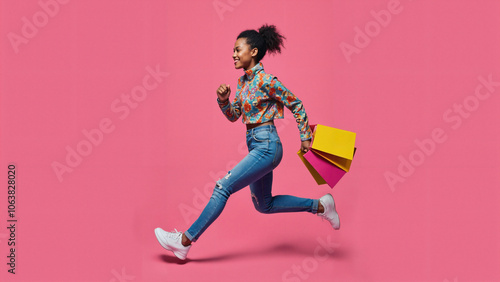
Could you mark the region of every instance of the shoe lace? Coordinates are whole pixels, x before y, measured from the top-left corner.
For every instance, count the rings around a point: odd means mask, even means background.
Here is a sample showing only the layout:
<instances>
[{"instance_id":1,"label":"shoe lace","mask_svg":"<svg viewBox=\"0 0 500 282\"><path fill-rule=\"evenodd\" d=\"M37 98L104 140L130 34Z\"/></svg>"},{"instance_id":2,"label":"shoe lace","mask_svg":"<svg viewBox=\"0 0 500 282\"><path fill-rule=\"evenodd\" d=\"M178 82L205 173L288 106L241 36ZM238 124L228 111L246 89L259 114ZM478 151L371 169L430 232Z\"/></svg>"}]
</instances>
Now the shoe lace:
<instances>
[{"instance_id":1,"label":"shoe lace","mask_svg":"<svg viewBox=\"0 0 500 282\"><path fill-rule=\"evenodd\" d=\"M178 237L181 237L182 236L182 232L181 232L176 229L174 229L175 231L176 232L172 231L167 233L167 236L171 238L175 238L174 239Z\"/></svg>"}]
</instances>

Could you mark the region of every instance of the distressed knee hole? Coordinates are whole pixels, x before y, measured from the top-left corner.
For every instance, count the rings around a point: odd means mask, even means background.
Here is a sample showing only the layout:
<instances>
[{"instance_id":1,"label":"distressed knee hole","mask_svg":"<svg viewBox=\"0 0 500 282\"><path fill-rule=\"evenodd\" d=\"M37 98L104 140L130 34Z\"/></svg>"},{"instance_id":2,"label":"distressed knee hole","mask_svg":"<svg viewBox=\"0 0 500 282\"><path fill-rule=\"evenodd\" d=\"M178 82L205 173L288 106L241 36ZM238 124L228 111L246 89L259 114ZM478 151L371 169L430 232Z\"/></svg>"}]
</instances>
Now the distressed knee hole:
<instances>
[{"instance_id":1,"label":"distressed knee hole","mask_svg":"<svg viewBox=\"0 0 500 282\"><path fill-rule=\"evenodd\" d=\"M224 179L219 179L216 183L216 187L220 189L224 188L223 187L221 183L221 181ZM223 178L227 180L231 175L231 171L229 171Z\"/></svg>"}]
</instances>

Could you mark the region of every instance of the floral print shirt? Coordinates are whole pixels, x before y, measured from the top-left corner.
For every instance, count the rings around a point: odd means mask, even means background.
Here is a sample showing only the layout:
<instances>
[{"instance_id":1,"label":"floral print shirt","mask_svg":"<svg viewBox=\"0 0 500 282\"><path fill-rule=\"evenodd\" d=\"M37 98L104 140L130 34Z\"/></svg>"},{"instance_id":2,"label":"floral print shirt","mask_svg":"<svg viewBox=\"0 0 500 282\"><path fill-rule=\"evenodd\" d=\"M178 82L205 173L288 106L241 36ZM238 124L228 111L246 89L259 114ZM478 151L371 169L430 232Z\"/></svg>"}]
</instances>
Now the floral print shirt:
<instances>
[{"instance_id":1,"label":"floral print shirt","mask_svg":"<svg viewBox=\"0 0 500 282\"><path fill-rule=\"evenodd\" d=\"M293 114L296 120L300 134L301 141L312 139L312 132L309 126L307 116L302 102L279 81L277 77L271 74L265 73L262 62L260 62L252 68L244 71L246 73L239 78L235 96L232 102L226 101L222 102L217 98L219 106L224 114L230 122L235 122L242 115L242 122L246 124L261 123L275 119L279 119L284 117L283 106L286 106Z\"/></svg>"}]
</instances>

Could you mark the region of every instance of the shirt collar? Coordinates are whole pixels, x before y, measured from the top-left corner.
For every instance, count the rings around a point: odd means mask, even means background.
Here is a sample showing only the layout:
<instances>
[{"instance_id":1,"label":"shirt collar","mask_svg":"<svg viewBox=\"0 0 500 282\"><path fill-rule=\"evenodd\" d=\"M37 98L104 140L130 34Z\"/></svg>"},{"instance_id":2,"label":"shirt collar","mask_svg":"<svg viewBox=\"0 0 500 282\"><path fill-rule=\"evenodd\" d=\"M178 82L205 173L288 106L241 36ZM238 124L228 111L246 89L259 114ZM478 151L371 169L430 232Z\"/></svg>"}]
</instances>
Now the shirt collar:
<instances>
[{"instance_id":1,"label":"shirt collar","mask_svg":"<svg viewBox=\"0 0 500 282\"><path fill-rule=\"evenodd\" d=\"M262 70L263 72L263 66L262 62L257 63L255 66L250 69L244 71L245 73L245 75L248 80L252 80L256 73L257 73Z\"/></svg>"}]
</instances>

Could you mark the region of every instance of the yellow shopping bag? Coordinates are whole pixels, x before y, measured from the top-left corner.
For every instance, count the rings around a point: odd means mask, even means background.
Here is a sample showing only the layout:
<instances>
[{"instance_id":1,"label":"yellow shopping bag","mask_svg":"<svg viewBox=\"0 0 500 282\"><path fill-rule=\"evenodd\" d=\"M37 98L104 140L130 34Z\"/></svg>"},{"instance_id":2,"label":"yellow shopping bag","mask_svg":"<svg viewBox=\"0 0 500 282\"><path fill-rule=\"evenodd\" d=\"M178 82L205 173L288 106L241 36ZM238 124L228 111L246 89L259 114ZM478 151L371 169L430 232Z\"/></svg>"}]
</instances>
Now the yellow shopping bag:
<instances>
[{"instance_id":1,"label":"yellow shopping bag","mask_svg":"<svg viewBox=\"0 0 500 282\"><path fill-rule=\"evenodd\" d=\"M313 132L311 148L305 155L300 149L297 153L300 158L319 186L327 183L332 189L349 169L356 150L355 145L355 133L318 124L317 126L311 125Z\"/></svg>"},{"instance_id":2,"label":"yellow shopping bag","mask_svg":"<svg viewBox=\"0 0 500 282\"><path fill-rule=\"evenodd\" d=\"M356 133L323 125L319 124L317 125L312 125L311 128L313 131L313 141L311 149L317 154L338 167L347 172L349 171L354 154Z\"/></svg>"}]
</instances>

